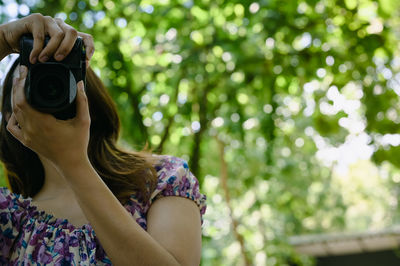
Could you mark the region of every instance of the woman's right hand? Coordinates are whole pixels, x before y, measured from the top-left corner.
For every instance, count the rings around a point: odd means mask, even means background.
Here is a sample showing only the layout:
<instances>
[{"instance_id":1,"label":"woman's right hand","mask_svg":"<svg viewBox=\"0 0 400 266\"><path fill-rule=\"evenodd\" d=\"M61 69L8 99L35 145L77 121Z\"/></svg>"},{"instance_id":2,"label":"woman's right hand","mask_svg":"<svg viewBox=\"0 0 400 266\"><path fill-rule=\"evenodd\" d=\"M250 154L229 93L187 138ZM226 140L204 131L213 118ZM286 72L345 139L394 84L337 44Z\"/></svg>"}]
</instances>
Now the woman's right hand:
<instances>
[{"instance_id":1,"label":"woman's right hand","mask_svg":"<svg viewBox=\"0 0 400 266\"><path fill-rule=\"evenodd\" d=\"M86 50L86 65L89 66L89 61L94 52L94 46L93 39L91 35L79 32L59 18L53 18L49 16L44 16L38 13L35 13L23 18L4 24L0 26L0 44L5 45L0 49L5 49L7 55L15 52L19 54L19 41L22 35L26 33L32 33L34 42L32 50L29 59L32 64L35 64L38 60L43 63L53 56L58 61L63 60L69 53L72 49L78 36L82 37ZM43 48L45 35L50 35L50 39L44 50Z\"/></svg>"}]
</instances>

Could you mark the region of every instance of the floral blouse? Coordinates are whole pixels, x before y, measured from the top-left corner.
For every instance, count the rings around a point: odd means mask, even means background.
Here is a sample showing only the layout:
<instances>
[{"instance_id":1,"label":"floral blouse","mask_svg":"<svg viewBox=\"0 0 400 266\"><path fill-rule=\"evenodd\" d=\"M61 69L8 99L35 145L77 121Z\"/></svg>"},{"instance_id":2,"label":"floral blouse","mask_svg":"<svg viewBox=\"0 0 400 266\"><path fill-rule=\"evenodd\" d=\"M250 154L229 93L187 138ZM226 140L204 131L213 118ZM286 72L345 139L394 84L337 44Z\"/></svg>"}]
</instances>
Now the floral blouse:
<instances>
[{"instance_id":1,"label":"floral blouse","mask_svg":"<svg viewBox=\"0 0 400 266\"><path fill-rule=\"evenodd\" d=\"M24 198L19 194L13 193L6 188L0 188L0 265L94 265L113 265L101 246L94 231L89 223L77 228L66 219L57 218L50 214L39 210L31 204L32 197ZM129 200L124 206L136 221L143 229L147 230L146 215L152 202L161 197L168 196L178 196L187 198L192 200L198 205L201 216L201 224L203 224L203 216L206 210L206 196L200 193L198 180L190 171L187 163L183 159L171 156L162 156L161 162L154 166L158 174L158 186L152 194L149 202L141 203L132 195Z\"/></svg>"}]
</instances>

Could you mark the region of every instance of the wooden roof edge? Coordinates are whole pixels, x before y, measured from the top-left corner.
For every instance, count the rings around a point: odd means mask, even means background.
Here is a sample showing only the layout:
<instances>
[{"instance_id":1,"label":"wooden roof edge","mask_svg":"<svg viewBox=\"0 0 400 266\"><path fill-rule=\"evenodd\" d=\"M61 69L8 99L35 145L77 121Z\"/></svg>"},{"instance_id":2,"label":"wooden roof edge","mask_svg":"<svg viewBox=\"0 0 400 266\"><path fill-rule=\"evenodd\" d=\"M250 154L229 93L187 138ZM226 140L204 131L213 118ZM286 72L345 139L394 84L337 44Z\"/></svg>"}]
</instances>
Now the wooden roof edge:
<instances>
[{"instance_id":1,"label":"wooden roof edge","mask_svg":"<svg viewBox=\"0 0 400 266\"><path fill-rule=\"evenodd\" d=\"M305 245L326 243L333 242L337 242L353 240L357 240L374 238L379 237L394 236L400 238L400 225L396 225L389 228L379 229L374 229L356 232L337 232L317 234L298 235L289 237L289 243L294 246L300 246Z\"/></svg>"}]
</instances>

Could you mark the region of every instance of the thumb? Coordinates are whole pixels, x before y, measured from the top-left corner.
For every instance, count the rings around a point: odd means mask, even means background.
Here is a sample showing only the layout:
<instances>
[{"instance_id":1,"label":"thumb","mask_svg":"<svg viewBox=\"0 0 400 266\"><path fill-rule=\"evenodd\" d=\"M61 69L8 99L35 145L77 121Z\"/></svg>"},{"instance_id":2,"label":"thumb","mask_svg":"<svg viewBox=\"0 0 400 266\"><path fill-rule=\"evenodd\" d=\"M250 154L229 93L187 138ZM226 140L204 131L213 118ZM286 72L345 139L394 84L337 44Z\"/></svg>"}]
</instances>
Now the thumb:
<instances>
[{"instance_id":1,"label":"thumb","mask_svg":"<svg viewBox=\"0 0 400 266\"><path fill-rule=\"evenodd\" d=\"M76 104L76 119L80 122L90 122L90 116L88 102L84 87L84 85L83 81L79 81L77 84L78 89L77 93Z\"/></svg>"}]
</instances>

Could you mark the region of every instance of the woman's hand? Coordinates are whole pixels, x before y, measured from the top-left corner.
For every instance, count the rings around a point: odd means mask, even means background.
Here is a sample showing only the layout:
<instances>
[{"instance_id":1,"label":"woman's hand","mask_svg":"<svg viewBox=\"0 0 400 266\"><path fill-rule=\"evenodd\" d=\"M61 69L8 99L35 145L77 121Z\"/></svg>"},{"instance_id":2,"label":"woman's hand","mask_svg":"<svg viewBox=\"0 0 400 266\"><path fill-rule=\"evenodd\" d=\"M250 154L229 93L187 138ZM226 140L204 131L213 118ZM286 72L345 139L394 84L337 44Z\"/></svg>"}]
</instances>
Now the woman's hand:
<instances>
[{"instance_id":1,"label":"woman's hand","mask_svg":"<svg viewBox=\"0 0 400 266\"><path fill-rule=\"evenodd\" d=\"M83 86L83 81L78 82L78 91L76 101L77 106L76 115L73 119L67 120L57 120L53 115L40 112L32 108L26 100L24 90L24 86L27 73L27 68L24 66L19 66L19 77L14 78L12 92L12 108L13 112L8 121L7 130L24 145L43 157L49 160L60 170L72 167L82 160L88 160L87 150L89 141L90 131L90 116L87 98ZM18 74L18 70L14 73Z\"/></svg>"},{"instance_id":2,"label":"woman's hand","mask_svg":"<svg viewBox=\"0 0 400 266\"><path fill-rule=\"evenodd\" d=\"M59 18L54 18L36 13L21 19L4 24L0 26L0 44L2 44L6 50L6 55L10 54L14 52L19 53L19 41L22 35L26 33L30 33L33 35L34 43L29 59L32 64L36 63L37 61L44 62L53 56L58 61L62 61L69 52L71 51L78 36L82 37L86 50L86 66L89 67L89 62L94 52L94 46L93 39L91 35L79 32ZM43 49L45 35L50 35L50 40L46 47Z\"/></svg>"}]
</instances>

